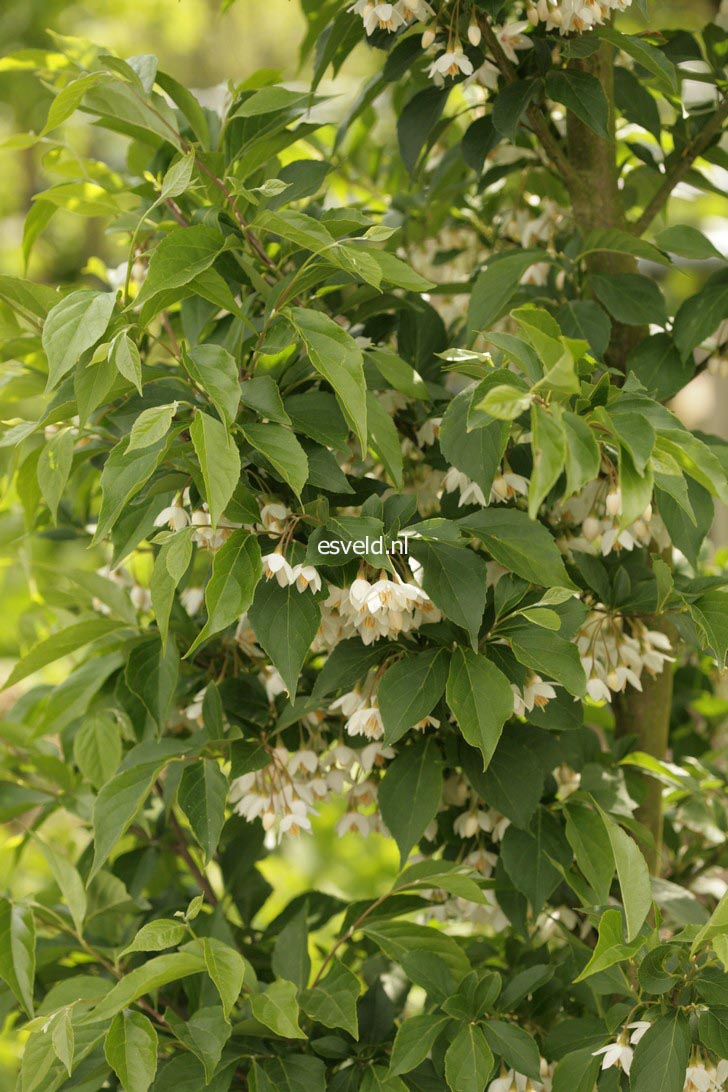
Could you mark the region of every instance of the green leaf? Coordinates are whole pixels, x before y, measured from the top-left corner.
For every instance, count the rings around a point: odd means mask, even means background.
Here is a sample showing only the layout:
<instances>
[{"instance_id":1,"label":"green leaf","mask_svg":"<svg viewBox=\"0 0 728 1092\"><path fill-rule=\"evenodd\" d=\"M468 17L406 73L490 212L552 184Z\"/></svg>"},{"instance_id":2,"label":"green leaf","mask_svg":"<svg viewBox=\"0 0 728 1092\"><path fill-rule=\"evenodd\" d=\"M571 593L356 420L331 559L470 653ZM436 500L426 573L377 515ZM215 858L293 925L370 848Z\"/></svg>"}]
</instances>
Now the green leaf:
<instances>
[{"instance_id":1,"label":"green leaf","mask_svg":"<svg viewBox=\"0 0 728 1092\"><path fill-rule=\"evenodd\" d=\"M619 452L619 483L621 492L622 508L620 519L622 526L628 526L640 517L652 500L654 484L654 475L651 464L646 467L644 473L639 472L627 447L620 443ZM644 435L649 436L647 428Z\"/></svg>"},{"instance_id":2,"label":"green leaf","mask_svg":"<svg viewBox=\"0 0 728 1092\"><path fill-rule=\"evenodd\" d=\"M450 87L441 88L430 86L416 93L405 105L397 120L397 133L400 153L409 173L414 174L420 155L442 114L450 93Z\"/></svg>"},{"instance_id":3,"label":"green leaf","mask_svg":"<svg viewBox=\"0 0 728 1092\"><path fill-rule=\"evenodd\" d=\"M373 940L390 959L403 963L412 953L426 953L437 957L450 971L456 985L472 970L466 954L454 939L431 927L419 925L407 921L391 920L379 920L367 922L362 931Z\"/></svg>"},{"instance_id":4,"label":"green leaf","mask_svg":"<svg viewBox=\"0 0 728 1092\"><path fill-rule=\"evenodd\" d=\"M448 1047L445 1056L445 1075L448 1086L453 1092L482 1092L494 1064L494 1058L483 1031L480 1027L474 1024L464 1024Z\"/></svg>"},{"instance_id":5,"label":"green leaf","mask_svg":"<svg viewBox=\"0 0 728 1092\"><path fill-rule=\"evenodd\" d=\"M206 1085L210 1084L218 1068L223 1051L232 1031L224 1016L222 1008L218 1005L200 1007L184 1021L173 1011L168 1011L164 1017L179 1041L187 1046L190 1051L202 1062L205 1071Z\"/></svg>"},{"instance_id":6,"label":"green leaf","mask_svg":"<svg viewBox=\"0 0 728 1092\"><path fill-rule=\"evenodd\" d=\"M15 903L6 898L0 897L0 977L4 981L28 1016L34 1017L33 990L36 962L36 931L32 910L20 903Z\"/></svg>"},{"instance_id":7,"label":"green leaf","mask_svg":"<svg viewBox=\"0 0 728 1092\"><path fill-rule=\"evenodd\" d=\"M535 914L539 914L546 900L561 880L561 874L551 860L567 868L571 862L571 854L563 836L562 828L557 819L542 806L532 820L530 831L521 830L513 826L508 827L503 838L501 849L501 859L507 873L517 890L527 897Z\"/></svg>"},{"instance_id":8,"label":"green leaf","mask_svg":"<svg viewBox=\"0 0 728 1092\"><path fill-rule=\"evenodd\" d=\"M148 447L166 436L178 407L176 402L170 404L151 407L143 411L134 422L126 450L128 454L134 450Z\"/></svg>"},{"instance_id":9,"label":"green leaf","mask_svg":"<svg viewBox=\"0 0 728 1092\"><path fill-rule=\"evenodd\" d=\"M262 581L258 584L252 604L248 613L250 622L260 645L268 654L284 680L291 702L295 699L298 679L303 663L320 624L320 609L310 591L299 592L295 586L280 587L274 579Z\"/></svg>"},{"instance_id":10,"label":"green leaf","mask_svg":"<svg viewBox=\"0 0 728 1092\"><path fill-rule=\"evenodd\" d=\"M293 982L301 989L306 989L310 975L311 962L308 950L308 928L307 923L308 907L305 902L300 911L291 917L278 935L273 952L271 964L275 977L286 979Z\"/></svg>"},{"instance_id":11,"label":"green leaf","mask_svg":"<svg viewBox=\"0 0 728 1092\"><path fill-rule=\"evenodd\" d=\"M487 768L500 738L504 723L512 715L514 703L513 693L507 679L492 662L480 653L458 647L454 651L451 662L446 693L447 703L454 715L463 737L473 746L479 748L483 756L483 770Z\"/></svg>"},{"instance_id":12,"label":"green leaf","mask_svg":"<svg viewBox=\"0 0 728 1092\"><path fill-rule=\"evenodd\" d=\"M251 1073L250 1092L314 1092L326 1092L326 1070L322 1059L303 1055L294 1055L290 1053L282 1057L278 1057L260 1062L254 1061Z\"/></svg>"},{"instance_id":13,"label":"green leaf","mask_svg":"<svg viewBox=\"0 0 728 1092\"><path fill-rule=\"evenodd\" d=\"M501 384L490 388L479 402L474 399L474 408L485 412L497 420L512 421L528 410L532 402L532 396L530 392L523 393L520 389L509 384Z\"/></svg>"},{"instance_id":14,"label":"green leaf","mask_svg":"<svg viewBox=\"0 0 728 1092\"><path fill-rule=\"evenodd\" d=\"M104 1051L107 1061L120 1081L125 1092L147 1092L156 1075L158 1042L157 1034L149 1019L141 1013L131 1012L119 1012L114 1018L105 1039Z\"/></svg>"},{"instance_id":15,"label":"green leaf","mask_svg":"<svg viewBox=\"0 0 728 1092\"><path fill-rule=\"evenodd\" d=\"M467 548L452 546L446 543L409 539L409 552L423 565L423 588L445 616L468 632L473 648L476 644L485 606L486 582L485 560Z\"/></svg>"},{"instance_id":16,"label":"green leaf","mask_svg":"<svg viewBox=\"0 0 728 1092\"><path fill-rule=\"evenodd\" d=\"M365 1071L359 1088L361 1092L407 1092L407 1085L397 1076L391 1075L383 1066L375 1065L370 1065Z\"/></svg>"},{"instance_id":17,"label":"green leaf","mask_svg":"<svg viewBox=\"0 0 728 1092\"><path fill-rule=\"evenodd\" d=\"M721 271L712 276L698 293L685 301L678 310L673 326L673 335L675 343L682 356L686 357L705 340L712 336L728 313L728 271Z\"/></svg>"},{"instance_id":18,"label":"green leaf","mask_svg":"<svg viewBox=\"0 0 728 1092\"><path fill-rule=\"evenodd\" d=\"M728 592L717 590L710 590L698 598L695 602L690 605L690 612L707 645L712 649L720 667L725 665L728 648Z\"/></svg>"},{"instance_id":19,"label":"green leaf","mask_svg":"<svg viewBox=\"0 0 728 1092\"><path fill-rule=\"evenodd\" d=\"M566 444L565 453L566 485L565 496L569 497L577 493L598 476L601 460L601 452L593 431L583 419L570 411L565 411L562 417Z\"/></svg>"},{"instance_id":20,"label":"green leaf","mask_svg":"<svg viewBox=\"0 0 728 1092\"><path fill-rule=\"evenodd\" d=\"M185 767L178 791L178 800L180 808L188 820L194 836L203 850L205 863L209 862L213 856L217 847L225 820L225 805L227 796L228 782L215 759L201 759Z\"/></svg>"},{"instance_id":21,"label":"green leaf","mask_svg":"<svg viewBox=\"0 0 728 1092\"><path fill-rule=\"evenodd\" d=\"M82 1018L81 1024L105 1023L139 998L164 986L194 974L205 973L205 964L200 955L187 951L157 956L126 974L106 995L92 1011Z\"/></svg>"},{"instance_id":22,"label":"green leaf","mask_svg":"<svg viewBox=\"0 0 728 1092\"><path fill-rule=\"evenodd\" d=\"M50 845L36 837L37 842L45 859L48 864L54 879L69 909L76 930L79 936L82 932L87 906L87 898L83 883L77 870L69 860Z\"/></svg>"},{"instance_id":23,"label":"green leaf","mask_svg":"<svg viewBox=\"0 0 728 1092\"><path fill-rule=\"evenodd\" d=\"M494 1054L503 1058L507 1065L519 1073L538 1081L540 1077L540 1056L538 1047L533 1037L515 1024L510 1024L503 1021L491 1019L482 1026L487 1041Z\"/></svg>"},{"instance_id":24,"label":"green leaf","mask_svg":"<svg viewBox=\"0 0 728 1092\"><path fill-rule=\"evenodd\" d=\"M223 421L229 426L234 422L237 415L241 392L241 385L238 366L230 351L215 343L207 343L182 352L182 361L191 378L207 393Z\"/></svg>"},{"instance_id":25,"label":"green leaf","mask_svg":"<svg viewBox=\"0 0 728 1092\"><path fill-rule=\"evenodd\" d=\"M360 990L358 978L339 960L334 960L326 976L315 986L304 991L301 997L301 1008L313 1019L330 1028L343 1028L356 1040L358 1036L357 1002Z\"/></svg>"},{"instance_id":26,"label":"green leaf","mask_svg":"<svg viewBox=\"0 0 728 1092\"><path fill-rule=\"evenodd\" d=\"M291 425L291 419L285 410L278 386L271 375L261 375L249 378L241 385L240 396L243 404L253 409L261 416L283 425Z\"/></svg>"},{"instance_id":27,"label":"green leaf","mask_svg":"<svg viewBox=\"0 0 728 1092\"><path fill-rule=\"evenodd\" d=\"M566 837L575 855L578 866L595 893L600 904L607 904L615 865L611 842L602 820L596 812L580 804L569 802L564 809L566 820Z\"/></svg>"},{"instance_id":28,"label":"green leaf","mask_svg":"<svg viewBox=\"0 0 728 1092\"><path fill-rule=\"evenodd\" d=\"M531 406L531 416L533 469L529 487L528 504L528 511L530 518L535 520L542 502L559 477L565 465L566 453L566 441L563 423L554 406L551 412L539 406Z\"/></svg>"},{"instance_id":29,"label":"green leaf","mask_svg":"<svg viewBox=\"0 0 728 1092\"><path fill-rule=\"evenodd\" d=\"M691 1034L687 1016L679 1010L657 1019L644 1034L635 1048L630 1075L630 1092L682 1092L684 1085L691 1044Z\"/></svg>"},{"instance_id":30,"label":"green leaf","mask_svg":"<svg viewBox=\"0 0 728 1092\"><path fill-rule=\"evenodd\" d=\"M699 931L693 941L691 948L691 955L695 955L704 944L717 936L728 935L728 891L721 898L708 921Z\"/></svg>"},{"instance_id":31,"label":"green leaf","mask_svg":"<svg viewBox=\"0 0 728 1092\"><path fill-rule=\"evenodd\" d=\"M447 461L478 484L487 500L496 474L499 470L508 439L510 429L508 423L496 420L468 432L468 412L477 388L473 387L459 393L448 406L443 418L440 431L440 448Z\"/></svg>"},{"instance_id":32,"label":"green leaf","mask_svg":"<svg viewBox=\"0 0 728 1092\"><path fill-rule=\"evenodd\" d=\"M277 980L265 988L264 992L253 995L251 1002L253 1017L276 1034L288 1039L303 1039L307 1037L298 1024L299 1007L296 997L297 991L294 983L283 980Z\"/></svg>"},{"instance_id":33,"label":"green leaf","mask_svg":"<svg viewBox=\"0 0 728 1092\"><path fill-rule=\"evenodd\" d=\"M201 468L212 527L216 527L240 480L241 470L240 456L236 444L223 423L198 410L190 428L190 435Z\"/></svg>"},{"instance_id":34,"label":"green leaf","mask_svg":"<svg viewBox=\"0 0 728 1092\"><path fill-rule=\"evenodd\" d=\"M654 324L666 326L667 316L665 300L658 286L648 277L634 273L610 274L601 274L591 273L590 278L591 286L597 298L614 319L626 325L643 325Z\"/></svg>"},{"instance_id":35,"label":"green leaf","mask_svg":"<svg viewBox=\"0 0 728 1092\"><path fill-rule=\"evenodd\" d=\"M82 354L96 344L108 327L116 300L115 294L81 289L66 296L49 311L44 323L42 337L43 348L47 356L49 369L47 390L52 390L59 382L76 364Z\"/></svg>"},{"instance_id":36,"label":"green leaf","mask_svg":"<svg viewBox=\"0 0 728 1092\"><path fill-rule=\"evenodd\" d=\"M424 381L417 371L407 362L388 349L377 348L367 350L366 356L368 361L372 362L387 384L411 398L418 400L429 400L429 395L427 387Z\"/></svg>"},{"instance_id":37,"label":"green leaf","mask_svg":"<svg viewBox=\"0 0 728 1092\"><path fill-rule=\"evenodd\" d=\"M132 303L136 310L159 294L186 285L197 275L210 267L223 246L223 237L218 229L202 224L197 224L189 227L177 227L160 241L152 253L146 277L139 292ZM145 315L150 319L156 312L152 309L151 315L145 309Z\"/></svg>"},{"instance_id":38,"label":"green leaf","mask_svg":"<svg viewBox=\"0 0 728 1092\"><path fill-rule=\"evenodd\" d=\"M128 656L125 671L126 684L137 697L161 731L164 727L176 686L179 672L179 658L175 643L170 641L164 650L160 637L153 633L151 637L136 645Z\"/></svg>"},{"instance_id":39,"label":"green leaf","mask_svg":"<svg viewBox=\"0 0 728 1092\"><path fill-rule=\"evenodd\" d=\"M202 942L204 947L204 960L207 971L218 991L226 1018L228 1018L242 991L247 965L245 959L232 947L213 937L205 937Z\"/></svg>"},{"instance_id":40,"label":"green leaf","mask_svg":"<svg viewBox=\"0 0 728 1092\"><path fill-rule=\"evenodd\" d=\"M389 746L394 743L431 712L443 694L447 680L449 663L446 651L441 648L410 655L389 667L380 681L378 689L378 701L384 727L384 743Z\"/></svg>"},{"instance_id":41,"label":"green leaf","mask_svg":"<svg viewBox=\"0 0 728 1092\"><path fill-rule=\"evenodd\" d=\"M544 783L544 774L541 766L533 755L521 745L517 730L507 732L502 735L488 767L484 773L476 769L472 771L468 767L466 771L469 778L486 801L522 829L528 829L541 797Z\"/></svg>"},{"instance_id":42,"label":"green leaf","mask_svg":"<svg viewBox=\"0 0 728 1092\"><path fill-rule=\"evenodd\" d=\"M2 688L6 689L51 663L121 628L125 623L109 618L96 618L75 623L39 642L23 657L17 663Z\"/></svg>"},{"instance_id":43,"label":"green leaf","mask_svg":"<svg viewBox=\"0 0 728 1092\"><path fill-rule=\"evenodd\" d=\"M281 478L288 484L298 498L308 477L309 469L306 453L292 432L276 423L255 423L242 426L243 433L248 442L267 459Z\"/></svg>"},{"instance_id":44,"label":"green leaf","mask_svg":"<svg viewBox=\"0 0 728 1092\"><path fill-rule=\"evenodd\" d=\"M695 365L692 359L683 359L670 335L665 333L657 333L641 340L629 353L627 359L627 370L634 373L650 395L659 401L665 401L672 397L694 377Z\"/></svg>"},{"instance_id":45,"label":"green leaf","mask_svg":"<svg viewBox=\"0 0 728 1092\"><path fill-rule=\"evenodd\" d=\"M135 386L141 395L142 392L142 367L139 351L135 343L126 332L122 331L114 337L109 350L109 362L121 375ZM100 365L93 365L97 370Z\"/></svg>"},{"instance_id":46,"label":"green leaf","mask_svg":"<svg viewBox=\"0 0 728 1092\"><path fill-rule=\"evenodd\" d=\"M725 262L725 257L703 233L691 226L678 224L667 228L657 234L657 242L661 249L687 259L703 261L717 258Z\"/></svg>"},{"instance_id":47,"label":"green leaf","mask_svg":"<svg viewBox=\"0 0 728 1092\"><path fill-rule=\"evenodd\" d=\"M538 249L531 250L517 250L490 260L477 277L471 295L468 316L468 333L469 337L490 327L506 312L511 301L517 292L521 278L530 266L537 263L550 260L548 252Z\"/></svg>"},{"instance_id":48,"label":"green leaf","mask_svg":"<svg viewBox=\"0 0 728 1092\"><path fill-rule=\"evenodd\" d=\"M132 941L120 954L119 959L134 952L156 952L172 947L177 947L187 936L187 929L181 922L171 919L160 918L143 925Z\"/></svg>"},{"instance_id":49,"label":"green leaf","mask_svg":"<svg viewBox=\"0 0 728 1092\"><path fill-rule=\"evenodd\" d=\"M596 302L589 300L570 300L561 307L555 316L559 326L567 337L587 340L591 350L596 356L602 356L608 348L611 337L611 322L600 306Z\"/></svg>"},{"instance_id":50,"label":"green leaf","mask_svg":"<svg viewBox=\"0 0 728 1092\"><path fill-rule=\"evenodd\" d=\"M601 1063L601 1056L594 1057L592 1053L592 1046L569 1052L559 1060L554 1071L553 1092L593 1092Z\"/></svg>"},{"instance_id":51,"label":"green leaf","mask_svg":"<svg viewBox=\"0 0 728 1092\"><path fill-rule=\"evenodd\" d=\"M595 32L600 38L605 39L629 55L657 78L658 84L663 91L674 94L679 93L679 76L675 65L664 52L637 35L625 35L609 26L597 28Z\"/></svg>"},{"instance_id":52,"label":"green leaf","mask_svg":"<svg viewBox=\"0 0 728 1092\"><path fill-rule=\"evenodd\" d=\"M610 140L609 123L609 105L604 89L598 79L594 75L571 68L567 70L550 70L546 78L546 93L548 97L565 106L589 128L605 140Z\"/></svg>"},{"instance_id":53,"label":"green leaf","mask_svg":"<svg viewBox=\"0 0 728 1092\"><path fill-rule=\"evenodd\" d=\"M94 804L93 815L94 845L94 860L89 876L89 883L108 858L114 846L126 831L149 793L160 771L161 762L146 762L120 772L103 786Z\"/></svg>"},{"instance_id":54,"label":"green leaf","mask_svg":"<svg viewBox=\"0 0 728 1092\"><path fill-rule=\"evenodd\" d=\"M395 840L400 852L400 862L403 867L410 852L438 811L442 793L442 775L438 746L431 737L404 748L389 765L379 787L378 800L382 818Z\"/></svg>"},{"instance_id":55,"label":"green leaf","mask_svg":"<svg viewBox=\"0 0 728 1092\"><path fill-rule=\"evenodd\" d=\"M367 415L370 450L376 459L381 461L397 489L401 490L403 486L403 460L400 437L391 416L382 405L373 392L367 391Z\"/></svg>"},{"instance_id":56,"label":"green leaf","mask_svg":"<svg viewBox=\"0 0 728 1092\"><path fill-rule=\"evenodd\" d=\"M652 897L649 871L644 858L635 841L620 827L597 805L609 837L615 861L627 926L627 942L629 943L636 938L652 907Z\"/></svg>"},{"instance_id":57,"label":"green leaf","mask_svg":"<svg viewBox=\"0 0 728 1092\"><path fill-rule=\"evenodd\" d=\"M54 1018L50 1029L54 1052L66 1069L70 1077L73 1069L75 1038L71 1015L69 1008L63 1008Z\"/></svg>"},{"instance_id":58,"label":"green leaf","mask_svg":"<svg viewBox=\"0 0 728 1092\"><path fill-rule=\"evenodd\" d=\"M521 117L533 98L538 88L537 81L530 79L507 84L499 91L493 103L492 115L492 121L496 130L510 141L514 141Z\"/></svg>"},{"instance_id":59,"label":"green leaf","mask_svg":"<svg viewBox=\"0 0 728 1092\"><path fill-rule=\"evenodd\" d=\"M441 1015L419 1014L402 1020L395 1037L390 1062L390 1073L394 1075L411 1072L427 1058L437 1038L449 1022L449 1017Z\"/></svg>"},{"instance_id":60,"label":"green leaf","mask_svg":"<svg viewBox=\"0 0 728 1092\"><path fill-rule=\"evenodd\" d=\"M48 506L54 523L56 522L58 506L66 488L72 464L74 451L74 435L72 429L64 429L54 435L41 451L37 467L37 477L42 496Z\"/></svg>"},{"instance_id":61,"label":"green leaf","mask_svg":"<svg viewBox=\"0 0 728 1092\"><path fill-rule=\"evenodd\" d=\"M526 513L519 510L493 506L461 518L458 522L466 531L481 540L485 548L495 561L510 571L539 586L571 588L573 584L566 571L561 554L548 530L540 523L530 519Z\"/></svg>"},{"instance_id":62,"label":"green leaf","mask_svg":"<svg viewBox=\"0 0 728 1092\"><path fill-rule=\"evenodd\" d=\"M643 946L644 940L639 937L629 944L625 943L623 935L623 920L622 913L614 908L603 913L599 922L599 930L597 943L588 962L574 982L579 982L594 974L601 972L625 960L632 958Z\"/></svg>"},{"instance_id":63,"label":"green leaf","mask_svg":"<svg viewBox=\"0 0 728 1092\"><path fill-rule=\"evenodd\" d=\"M187 658L207 639L238 620L250 605L262 573L260 548L256 537L242 530L235 530L213 557L212 574L205 590L205 602L207 613L207 621L187 653Z\"/></svg>"},{"instance_id":64,"label":"green leaf","mask_svg":"<svg viewBox=\"0 0 728 1092\"><path fill-rule=\"evenodd\" d=\"M101 477L102 501L93 543L101 542L127 508L129 502L143 487L166 454L168 439L164 437L148 447L127 453L128 440L125 438L116 445L107 459Z\"/></svg>"},{"instance_id":65,"label":"green leaf","mask_svg":"<svg viewBox=\"0 0 728 1092\"><path fill-rule=\"evenodd\" d=\"M504 631L510 640L512 649L518 661L538 673L562 683L570 693L577 697L583 697L586 692L586 679L577 648L573 643L558 635L537 628L530 624L519 621L514 623L509 623Z\"/></svg>"},{"instance_id":66,"label":"green leaf","mask_svg":"<svg viewBox=\"0 0 728 1092\"><path fill-rule=\"evenodd\" d=\"M367 451L367 405L362 353L353 338L327 315L322 312L294 306L291 312L293 324L304 343L312 366L332 387L336 395L338 403L351 430L358 439L362 451Z\"/></svg>"},{"instance_id":67,"label":"green leaf","mask_svg":"<svg viewBox=\"0 0 728 1092\"><path fill-rule=\"evenodd\" d=\"M628 254L636 258L663 265L670 266L670 260L656 247L644 240L621 229L614 228L592 230L584 237L578 257L580 259L594 253L605 252Z\"/></svg>"}]
</instances>

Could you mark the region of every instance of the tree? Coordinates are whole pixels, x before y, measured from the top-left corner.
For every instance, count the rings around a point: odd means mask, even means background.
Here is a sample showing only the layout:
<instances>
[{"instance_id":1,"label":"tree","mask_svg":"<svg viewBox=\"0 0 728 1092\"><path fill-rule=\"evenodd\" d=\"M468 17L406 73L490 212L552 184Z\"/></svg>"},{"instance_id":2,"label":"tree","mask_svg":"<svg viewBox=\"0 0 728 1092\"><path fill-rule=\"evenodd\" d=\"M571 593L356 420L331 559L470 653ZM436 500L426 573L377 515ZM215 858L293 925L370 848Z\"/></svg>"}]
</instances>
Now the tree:
<instances>
[{"instance_id":1,"label":"tree","mask_svg":"<svg viewBox=\"0 0 728 1092\"><path fill-rule=\"evenodd\" d=\"M1 806L47 861L53 887L0 900L0 973L29 1032L21 1075L22 1092L102 1088L389 1089L629 1088L639 1092L721 1087L726 1055L727 904L706 881L725 862L726 784L707 732L689 727L688 704L702 694L704 715L728 646L728 577L700 563L715 499L728 500L727 445L689 431L664 404L711 360L728 310L728 276L722 255L694 226L657 227L678 182L711 191L709 164L723 165L725 31L625 33L612 24L619 3L537 2L520 21L504 3L341 3L305 4L314 74L310 92L278 85L270 72L232 89L223 116L203 107L147 54L123 60L83 41L59 38L56 52L19 58L53 95L39 143L60 180L38 194L25 228L28 249L58 210L100 217L129 250L120 271L95 263L78 283L49 287L18 277L0 277L4 356L20 364L5 386L43 402L37 416L9 424L1 440L29 535L89 541L104 569L32 572L44 606L7 686L24 685L10 718ZM338 833L387 831L398 845L402 868L391 888L360 904L310 890L262 929L256 916L270 891L256 865L280 839L307 837L322 801L344 797ZM319 84L367 38L377 69L336 126ZM80 157L62 134L76 111L112 134L107 160ZM679 304L659 283L683 258L706 263L702 285ZM60 849L46 820L63 810L89 835L75 861ZM685 109L684 60L704 63L696 109ZM397 147L370 139L380 113L397 121ZM57 687L24 681L56 662L69 665Z\"/></svg>"}]
</instances>

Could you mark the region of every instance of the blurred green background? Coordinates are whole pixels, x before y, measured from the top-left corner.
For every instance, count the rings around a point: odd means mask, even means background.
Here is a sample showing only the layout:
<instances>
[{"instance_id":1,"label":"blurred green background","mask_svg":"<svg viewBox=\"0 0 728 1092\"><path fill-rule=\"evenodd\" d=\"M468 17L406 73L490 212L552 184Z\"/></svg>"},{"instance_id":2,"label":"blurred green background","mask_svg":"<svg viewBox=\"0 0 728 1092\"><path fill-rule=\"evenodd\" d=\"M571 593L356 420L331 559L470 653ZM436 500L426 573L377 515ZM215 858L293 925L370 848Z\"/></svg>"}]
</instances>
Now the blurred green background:
<instances>
[{"instance_id":1,"label":"blurred green background","mask_svg":"<svg viewBox=\"0 0 728 1092\"><path fill-rule=\"evenodd\" d=\"M275 69L286 80L307 81L308 69L299 67L299 47L306 28L298 0L238 0L224 12L220 0L0 0L0 273L23 274L22 242L23 222L34 194L46 185L39 150L12 147L14 134L43 128L49 98L31 73L3 70L1 58L18 50L54 48L48 31L89 39L126 57L138 53L156 53L162 67L187 86L202 91L245 79L259 68ZM328 804L316 825L316 837L293 840L266 860L263 871L274 892L264 910L266 919L275 916L292 897L307 889L316 888L352 898L377 897L396 873L397 855L393 844L376 835L363 844L355 835L339 838L333 830L341 809ZM31 544L25 537L20 519L8 515L15 498L6 494L0 502L6 514L0 521L0 591L4 618L0 631L0 674L5 676L19 648L32 637L27 614L35 609L32 583L26 576L29 553L58 567L68 563L98 566L103 558L86 554L78 543L57 538ZM34 279L50 283L76 279L92 257L99 256L111 267L123 259L98 220L60 213L36 245L28 273ZM17 831L8 826L0 834L0 889L10 888L16 895L37 890L47 873L44 861L31 847L18 859L14 853L20 842ZM660 0L659 24L699 27L714 16L720 4L706 0ZM7 1016L0 1010L0 1092L12 1089L21 1045ZM718 432L724 422L715 422L716 390L695 389L680 411L694 428L700 422ZM337 82L336 92L351 95L380 61L363 43ZM718 197L676 203L676 214L702 225L722 215ZM100 156L117 154L101 133L79 125L70 134L78 149ZM1 407L0 418L24 417L30 407L15 403ZM643 18L629 15L630 29L649 29ZM71 829L56 834L73 845L77 833Z\"/></svg>"}]
</instances>

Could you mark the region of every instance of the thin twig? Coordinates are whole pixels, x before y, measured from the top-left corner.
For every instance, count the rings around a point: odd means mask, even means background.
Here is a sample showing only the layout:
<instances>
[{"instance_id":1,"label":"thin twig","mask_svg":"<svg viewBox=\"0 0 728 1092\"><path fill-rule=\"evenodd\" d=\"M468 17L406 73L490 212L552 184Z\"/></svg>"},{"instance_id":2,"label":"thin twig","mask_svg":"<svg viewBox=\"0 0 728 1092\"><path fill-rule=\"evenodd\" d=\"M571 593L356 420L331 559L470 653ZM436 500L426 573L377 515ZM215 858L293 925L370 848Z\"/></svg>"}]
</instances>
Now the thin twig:
<instances>
[{"instance_id":1,"label":"thin twig","mask_svg":"<svg viewBox=\"0 0 728 1092\"><path fill-rule=\"evenodd\" d=\"M728 99L724 99L711 119L691 141L682 150L677 161L667 170L662 182L637 221L628 226L635 235L641 236L667 202L675 187L687 174L693 164L707 149L714 139L721 131L728 116Z\"/></svg>"},{"instance_id":2,"label":"thin twig","mask_svg":"<svg viewBox=\"0 0 728 1092\"><path fill-rule=\"evenodd\" d=\"M219 905L219 900L206 876L195 861L187 846L184 832L174 813L170 808L170 824L176 836L175 851L184 860L194 877L198 885L211 905L215 907Z\"/></svg>"},{"instance_id":3,"label":"thin twig","mask_svg":"<svg viewBox=\"0 0 728 1092\"><path fill-rule=\"evenodd\" d=\"M540 108L533 103L526 109L526 115L536 136L549 159L563 179L569 189L578 187L580 183L578 175L551 131L547 120ZM478 21L483 37L494 59L496 65L508 84L518 83L517 71L506 55L488 19L481 16Z\"/></svg>"}]
</instances>

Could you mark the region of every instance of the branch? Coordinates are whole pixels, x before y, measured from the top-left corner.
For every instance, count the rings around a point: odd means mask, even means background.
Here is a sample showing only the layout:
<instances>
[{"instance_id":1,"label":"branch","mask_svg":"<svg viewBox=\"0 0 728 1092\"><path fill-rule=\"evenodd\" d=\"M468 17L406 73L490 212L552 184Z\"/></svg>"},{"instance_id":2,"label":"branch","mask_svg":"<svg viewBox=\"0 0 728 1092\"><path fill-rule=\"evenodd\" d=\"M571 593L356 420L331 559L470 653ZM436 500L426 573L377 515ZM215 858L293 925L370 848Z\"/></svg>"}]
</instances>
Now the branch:
<instances>
[{"instance_id":1,"label":"branch","mask_svg":"<svg viewBox=\"0 0 728 1092\"><path fill-rule=\"evenodd\" d=\"M631 231L638 236L642 235L667 202L676 186L687 174L695 160L705 152L714 139L721 131L728 116L728 99L724 99L711 119L694 138L685 146L676 162L666 172L663 181L637 221L630 225Z\"/></svg>"},{"instance_id":2,"label":"branch","mask_svg":"<svg viewBox=\"0 0 728 1092\"><path fill-rule=\"evenodd\" d=\"M549 159L570 189L579 185L578 175L551 131L547 120L540 108L533 103L526 109L526 115L536 136ZM489 21L485 18L478 18L478 23L485 41L499 70L508 84L518 83L518 76L515 68L506 55Z\"/></svg>"},{"instance_id":3,"label":"branch","mask_svg":"<svg viewBox=\"0 0 728 1092\"><path fill-rule=\"evenodd\" d=\"M172 810L170 808L170 824L176 837L174 848L176 852L184 861L187 865L201 890L205 895L209 903L215 907L219 905L219 900L212 887L207 877L197 864L192 856L186 843L184 832Z\"/></svg>"}]
</instances>

